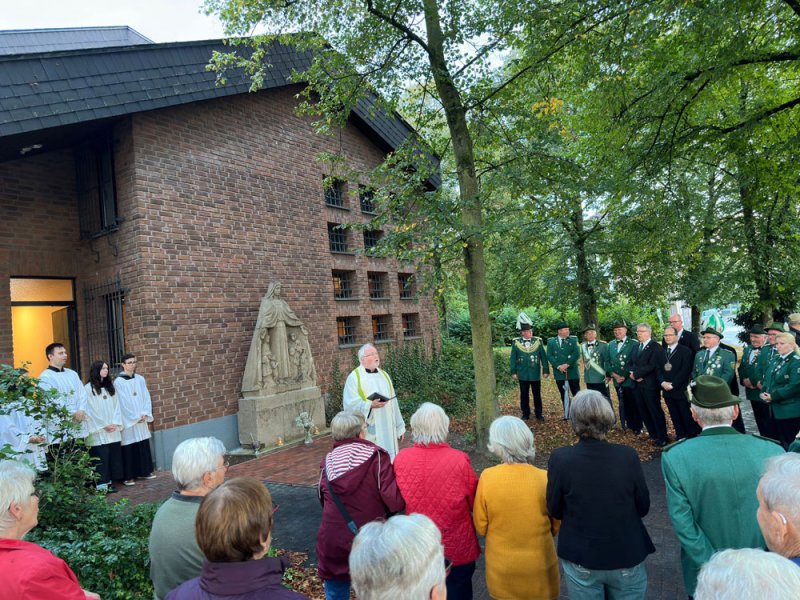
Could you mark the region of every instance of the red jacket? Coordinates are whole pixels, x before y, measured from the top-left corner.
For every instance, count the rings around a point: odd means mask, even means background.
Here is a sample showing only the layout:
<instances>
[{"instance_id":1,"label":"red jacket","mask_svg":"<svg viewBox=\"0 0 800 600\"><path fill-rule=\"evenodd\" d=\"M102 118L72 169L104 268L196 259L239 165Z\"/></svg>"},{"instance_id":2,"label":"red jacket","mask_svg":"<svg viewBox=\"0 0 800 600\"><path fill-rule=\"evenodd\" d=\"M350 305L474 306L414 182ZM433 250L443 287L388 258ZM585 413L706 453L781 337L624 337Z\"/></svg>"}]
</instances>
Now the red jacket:
<instances>
[{"instance_id":1,"label":"red jacket","mask_svg":"<svg viewBox=\"0 0 800 600\"><path fill-rule=\"evenodd\" d=\"M40 546L23 540L7 539L0 539L0 600L40 600L44 599L75 600L85 600L85 593L81 588L75 575L64 561Z\"/></svg>"},{"instance_id":2,"label":"red jacket","mask_svg":"<svg viewBox=\"0 0 800 600\"><path fill-rule=\"evenodd\" d=\"M324 580L349 580L348 558L354 537L330 494L327 483L327 476L331 476L331 486L358 527L375 520L403 510L404 502L396 483L391 461L387 452L372 442L362 439L350 439L334 442L333 450L321 461L320 470L319 496L322 507L322 518L318 534L316 548L319 577Z\"/></svg>"},{"instance_id":3,"label":"red jacket","mask_svg":"<svg viewBox=\"0 0 800 600\"><path fill-rule=\"evenodd\" d=\"M400 451L393 463L398 486L406 502L406 514L420 513L430 517L441 531L445 556L456 566L475 561L481 553L471 516L478 480L467 454L452 448L446 443L425 445L419 444Z\"/></svg>"}]
</instances>

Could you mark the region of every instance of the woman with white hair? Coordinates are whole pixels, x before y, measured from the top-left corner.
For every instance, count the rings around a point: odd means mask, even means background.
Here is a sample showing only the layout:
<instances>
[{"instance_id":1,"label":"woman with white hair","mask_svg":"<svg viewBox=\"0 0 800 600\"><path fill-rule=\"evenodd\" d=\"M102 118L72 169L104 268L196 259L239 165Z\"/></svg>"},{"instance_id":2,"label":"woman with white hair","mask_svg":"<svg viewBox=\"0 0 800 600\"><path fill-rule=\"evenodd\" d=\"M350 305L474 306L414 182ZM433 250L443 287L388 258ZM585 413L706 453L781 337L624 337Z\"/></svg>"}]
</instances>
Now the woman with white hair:
<instances>
[{"instance_id":1,"label":"woman with white hair","mask_svg":"<svg viewBox=\"0 0 800 600\"><path fill-rule=\"evenodd\" d=\"M485 469L480 477L474 505L474 521L477 531L486 538L486 583L490 595L500 600L553 600L559 597L559 574L554 542L560 523L548 515L545 498L547 472L532 465L535 455L534 436L526 424L518 417L504 416L495 420L490 427L488 449L499 458L503 464Z\"/></svg>"},{"instance_id":2,"label":"woman with white hair","mask_svg":"<svg viewBox=\"0 0 800 600\"><path fill-rule=\"evenodd\" d=\"M800 454L792 453L768 458L766 470L759 483L757 494L759 505L757 512L757 519L768 548L772 551L785 557L800 567Z\"/></svg>"},{"instance_id":3,"label":"woman with white hair","mask_svg":"<svg viewBox=\"0 0 800 600\"><path fill-rule=\"evenodd\" d=\"M33 469L17 461L7 460L0 462L0 591L0 597L18 600L35 600L47 598L57 598L61 600L72 600L99 599L98 595L82 589L75 575L65 562L40 546L23 540L24 536L38 524L39 499L34 486L35 473Z\"/></svg>"},{"instance_id":4,"label":"woman with white hair","mask_svg":"<svg viewBox=\"0 0 800 600\"><path fill-rule=\"evenodd\" d=\"M452 448L446 442L449 430L449 418L440 406L427 402L422 404L410 419L414 447L402 449L395 459L394 466L395 474L400 491L406 502L406 514L419 513L431 518L441 532L446 558L452 562L452 568L447 577L447 595L450 600L472 600L472 577L480 550L472 519L472 511L478 480L467 454Z\"/></svg>"},{"instance_id":5,"label":"woman with white hair","mask_svg":"<svg viewBox=\"0 0 800 600\"><path fill-rule=\"evenodd\" d=\"M354 537L360 527L372 521L403 510L405 504L397 486L389 454L381 447L366 439L366 423L363 414L341 411L331 420L331 432L334 442L333 449L321 461L318 493L322 509L322 517L318 533L316 548L319 576L323 581L326 600L347 600L350 596L350 575L348 567L348 559Z\"/></svg>"},{"instance_id":6,"label":"woman with white hair","mask_svg":"<svg viewBox=\"0 0 800 600\"><path fill-rule=\"evenodd\" d=\"M444 558L440 531L428 517L420 514L413 514L408 516L396 516L384 522L369 523L360 530L354 542L349 562L353 585L359 600L444 600L449 597L445 587L446 562Z\"/></svg>"},{"instance_id":7,"label":"woman with white hair","mask_svg":"<svg viewBox=\"0 0 800 600\"><path fill-rule=\"evenodd\" d=\"M793 441L800 430L800 357L797 353L797 347L794 336L788 332L776 334L775 341L776 355L771 359L765 371L762 390L760 397L765 402L769 404L770 412L774 425L774 433L786 450Z\"/></svg>"},{"instance_id":8,"label":"woman with white hair","mask_svg":"<svg viewBox=\"0 0 800 600\"><path fill-rule=\"evenodd\" d=\"M765 600L796 600L800 587L800 570L790 561L774 553L766 552L761 549L744 548L740 549L729 549L716 553L702 568L699 575L694 600L747 600L763 598Z\"/></svg>"},{"instance_id":9,"label":"woman with white hair","mask_svg":"<svg viewBox=\"0 0 800 600\"><path fill-rule=\"evenodd\" d=\"M548 462L547 506L550 515L561 520L557 554L561 559L570 598L644 599L647 587L647 575L643 561L656 550L641 519L649 512L650 498L642 467L636 451L627 446L609 443L605 437L616 421L613 410L603 394L592 390L584 390L576 394L570 409L571 425L579 440L576 445L554 449Z\"/></svg>"}]
</instances>

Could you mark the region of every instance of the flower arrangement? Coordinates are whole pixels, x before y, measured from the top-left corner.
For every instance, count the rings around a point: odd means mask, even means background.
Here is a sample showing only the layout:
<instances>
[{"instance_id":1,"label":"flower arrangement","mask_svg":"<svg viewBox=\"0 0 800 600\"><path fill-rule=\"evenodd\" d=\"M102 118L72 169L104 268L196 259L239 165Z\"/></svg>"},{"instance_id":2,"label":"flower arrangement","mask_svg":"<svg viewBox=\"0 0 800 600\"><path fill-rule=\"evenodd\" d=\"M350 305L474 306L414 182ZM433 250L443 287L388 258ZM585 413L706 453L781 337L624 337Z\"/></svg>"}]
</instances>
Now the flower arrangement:
<instances>
[{"instance_id":1,"label":"flower arrangement","mask_svg":"<svg viewBox=\"0 0 800 600\"><path fill-rule=\"evenodd\" d=\"M313 441L311 430L315 425L313 421L312 416L309 412L303 410L295 419L296 426L304 428L305 434L304 444L311 444Z\"/></svg>"}]
</instances>

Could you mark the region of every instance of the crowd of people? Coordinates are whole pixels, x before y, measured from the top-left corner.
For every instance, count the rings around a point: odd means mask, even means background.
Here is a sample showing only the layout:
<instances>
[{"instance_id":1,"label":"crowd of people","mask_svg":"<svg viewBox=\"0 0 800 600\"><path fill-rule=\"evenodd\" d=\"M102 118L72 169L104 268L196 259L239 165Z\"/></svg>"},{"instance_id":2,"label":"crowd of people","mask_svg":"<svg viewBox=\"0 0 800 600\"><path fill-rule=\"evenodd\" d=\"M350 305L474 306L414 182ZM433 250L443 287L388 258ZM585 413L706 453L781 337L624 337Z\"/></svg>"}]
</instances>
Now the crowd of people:
<instances>
[{"instance_id":1,"label":"crowd of people","mask_svg":"<svg viewBox=\"0 0 800 600\"><path fill-rule=\"evenodd\" d=\"M490 425L488 449L500 463L476 475L468 455L448 445L450 419L439 405L424 402L410 418L412 447L400 447L406 432L390 375L381 369L378 350L368 343L358 351L360 365L347 377L342 410L330 422L333 446L320 463L318 491L322 512L315 550L327 600L348 599L353 591L360 599L471 599L481 536L485 539L485 581L490 596L500 599L558 599L562 575L570 599L644 599L647 591L646 558L657 550L643 521L650 509L650 494L637 453L628 446L608 442L607 435L618 423L606 385L613 380L626 428L644 428L657 445L667 440L664 416L654 409L662 389L673 423L681 418L683 438L665 449L661 460L669 514L681 548L681 567L687 594L700 600L746 598L742 590L761 589L773 600L796 597L800 572L800 453L785 452L790 432L794 404L800 405L800 362L793 336L770 326L763 334L755 327L737 378L746 390L757 389L768 431L788 434L776 440L737 431L740 398L730 390L736 362L719 345L720 333L706 328L703 348L686 362L693 340L672 317L662 346L653 341L647 324L636 326L638 343L628 339L624 322L615 327L616 344L599 342L594 327L587 327L582 345L563 328L544 345L524 322L511 354L511 371L520 383L522 416L529 391L533 391L535 416L544 420L539 385L551 367L565 397L564 414L576 436L576 443L552 451L545 469L533 466L536 450L532 427L516 416L500 416ZM303 598L281 585L287 560L268 556L276 510L264 483L249 477L227 478L226 448L216 437L184 439L173 452L172 471L177 490L157 509L149 542L151 576L157 600ZM148 476L149 450L124 447L147 442L150 410L146 384L136 372L135 357L125 356L123 373L112 383L106 362L93 363L86 387L65 366L66 350L48 347L49 368L41 377L56 391L77 424L71 435L88 436L102 485L117 479ZM98 598L82 588L69 566L46 550L22 539L37 523L36 471L18 460L0 461L0 587L14 598ZM587 389L574 391L575 355L582 359ZM65 442L49 434L45 424L39 445Z\"/></svg>"}]
</instances>

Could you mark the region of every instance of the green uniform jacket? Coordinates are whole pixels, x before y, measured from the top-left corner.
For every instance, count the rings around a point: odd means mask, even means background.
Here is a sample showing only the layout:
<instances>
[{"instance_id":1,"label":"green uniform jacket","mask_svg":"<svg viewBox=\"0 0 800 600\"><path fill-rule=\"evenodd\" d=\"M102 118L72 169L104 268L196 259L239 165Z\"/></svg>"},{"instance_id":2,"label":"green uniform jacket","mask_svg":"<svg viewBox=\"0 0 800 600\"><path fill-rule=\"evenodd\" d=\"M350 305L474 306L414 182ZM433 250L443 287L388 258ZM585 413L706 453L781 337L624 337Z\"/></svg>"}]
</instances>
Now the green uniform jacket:
<instances>
[{"instance_id":1,"label":"green uniform jacket","mask_svg":"<svg viewBox=\"0 0 800 600\"><path fill-rule=\"evenodd\" d=\"M565 377L563 373L556 368L563 363L569 365L566 375L566 379L579 379L578 361L580 356L580 351L578 341L575 336L570 336L565 340L563 349L560 346L559 339L556 335L548 340L546 354L549 361L553 368L553 373L555 381L564 381Z\"/></svg>"},{"instance_id":2,"label":"green uniform jacket","mask_svg":"<svg viewBox=\"0 0 800 600\"><path fill-rule=\"evenodd\" d=\"M709 362L708 357L708 350L702 348L695 356L692 378L694 379L700 375L712 375L722 378L729 386L735 375L735 371L736 357L729 351L718 346Z\"/></svg>"},{"instance_id":3,"label":"green uniform jacket","mask_svg":"<svg viewBox=\"0 0 800 600\"><path fill-rule=\"evenodd\" d=\"M587 343L583 342L580 346L584 369L584 381L587 383L605 383L608 358L608 344L600 340L596 340L593 354L589 354Z\"/></svg>"},{"instance_id":4,"label":"green uniform jacket","mask_svg":"<svg viewBox=\"0 0 800 600\"><path fill-rule=\"evenodd\" d=\"M765 458L783 454L782 446L772 440L739 433L731 427L717 427L705 430L696 438L680 441L666 448L662 456L662 469L666 484L668 511L681 546L681 562L686 593L694 595L699 570L716 551L731 548L766 548L756 517L758 505L756 489L764 468Z\"/></svg>"},{"instance_id":5,"label":"green uniform jacket","mask_svg":"<svg viewBox=\"0 0 800 600\"><path fill-rule=\"evenodd\" d=\"M766 363L762 364L761 359L761 354L768 354L768 348L766 345L760 349L756 349L750 345L746 345L743 350L742 359L739 368L740 383L744 386L744 379L749 379L752 385L755 386L763 380L764 367ZM748 400L758 402L763 402L760 398L760 394L762 390L756 387L753 389L745 388L746 396ZM751 363L751 355L756 354Z\"/></svg>"},{"instance_id":6,"label":"green uniform jacket","mask_svg":"<svg viewBox=\"0 0 800 600\"><path fill-rule=\"evenodd\" d=\"M626 337L623 344L617 352L618 343L615 339L607 344L607 355L606 370L608 377L613 373L624 376L625 380L621 387L634 387L635 383L631 380L626 366L631 353L637 344L632 338Z\"/></svg>"},{"instance_id":7,"label":"green uniform jacket","mask_svg":"<svg viewBox=\"0 0 800 600\"><path fill-rule=\"evenodd\" d=\"M790 353L786 358L782 358L778 355L770 362L764 376L763 389L771 394L770 413L774 419L786 419L800 417L800 357L795 353Z\"/></svg>"},{"instance_id":8,"label":"green uniform jacket","mask_svg":"<svg viewBox=\"0 0 800 600\"><path fill-rule=\"evenodd\" d=\"M542 370L545 374L549 374L549 365L547 359L544 343L542 339L533 335L530 340L526 341L521 337L515 339L512 345L510 360L510 372L512 375L516 374L519 380L528 381L540 381Z\"/></svg>"}]
</instances>

